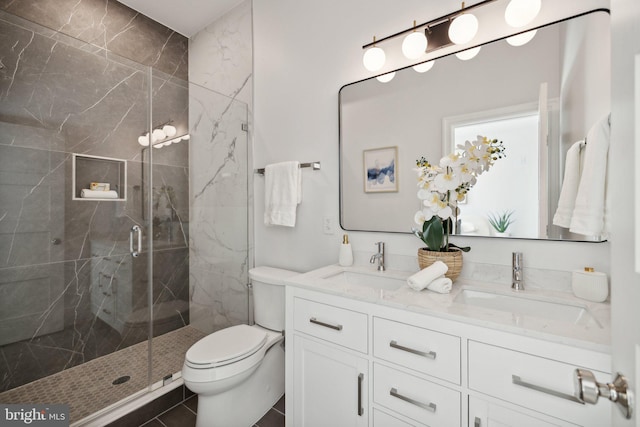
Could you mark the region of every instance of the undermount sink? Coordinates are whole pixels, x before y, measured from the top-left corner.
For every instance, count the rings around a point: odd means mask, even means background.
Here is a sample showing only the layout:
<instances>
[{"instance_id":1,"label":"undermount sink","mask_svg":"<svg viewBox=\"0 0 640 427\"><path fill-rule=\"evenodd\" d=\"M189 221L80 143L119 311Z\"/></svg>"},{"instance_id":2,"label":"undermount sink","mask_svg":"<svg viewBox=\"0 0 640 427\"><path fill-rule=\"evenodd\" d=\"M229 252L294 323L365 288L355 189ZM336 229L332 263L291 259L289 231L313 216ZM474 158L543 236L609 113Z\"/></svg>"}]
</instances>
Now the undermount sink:
<instances>
[{"instance_id":1,"label":"undermount sink","mask_svg":"<svg viewBox=\"0 0 640 427\"><path fill-rule=\"evenodd\" d=\"M602 326L585 306L557 301L542 300L525 294L504 294L472 289L462 289L453 301L457 303L510 313L516 316L527 317L532 317L550 320L570 323L578 325L602 328Z\"/></svg>"},{"instance_id":2,"label":"undermount sink","mask_svg":"<svg viewBox=\"0 0 640 427\"><path fill-rule=\"evenodd\" d=\"M366 272L359 272L346 270L333 274L329 275L323 278L330 281L344 285L353 285L391 291L396 290L406 284L406 279L397 277L385 276L384 273Z\"/></svg>"}]
</instances>

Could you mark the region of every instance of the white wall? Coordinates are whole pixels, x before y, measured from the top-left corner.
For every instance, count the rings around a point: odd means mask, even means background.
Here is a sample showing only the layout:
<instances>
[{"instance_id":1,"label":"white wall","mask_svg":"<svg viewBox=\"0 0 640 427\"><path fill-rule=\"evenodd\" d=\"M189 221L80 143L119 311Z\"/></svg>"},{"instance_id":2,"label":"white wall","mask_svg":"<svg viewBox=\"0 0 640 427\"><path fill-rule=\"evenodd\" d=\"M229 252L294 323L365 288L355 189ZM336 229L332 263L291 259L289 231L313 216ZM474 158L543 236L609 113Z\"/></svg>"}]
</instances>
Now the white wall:
<instances>
[{"instance_id":1,"label":"white wall","mask_svg":"<svg viewBox=\"0 0 640 427\"><path fill-rule=\"evenodd\" d=\"M255 213L256 265L270 265L304 271L336 262L342 232L336 228L338 213L338 91L344 84L371 76L362 66L362 46L370 41L375 33L379 38L409 27L414 19L424 22L458 9L461 3L451 0L374 0L303 2L292 0L273 0L254 3L255 165L261 167L268 163L287 160L322 161L322 171L303 170L303 201L298 210L298 221L295 228L265 227L262 222L263 208L263 178L255 177ZM610 271L609 244L492 239L486 238L458 238L455 243L472 245L472 250L465 255L465 266L479 264L508 266L511 262L511 251L524 251L526 267L566 272L589 265L606 272ZM365 260L375 251L374 243L379 240L387 242L388 262L409 265L417 269L416 252L422 243L412 235L383 233L349 233L356 254L356 262ZM586 0L579 2L544 2L541 14L532 25L550 21L601 5L602 1ZM382 72L408 65L401 59L388 56L388 64ZM323 234L323 221L326 216L334 222L334 235ZM498 27L501 14L494 12L492 17L498 21L480 29L486 32ZM499 0L491 5L504 9L506 1Z\"/></svg>"}]
</instances>

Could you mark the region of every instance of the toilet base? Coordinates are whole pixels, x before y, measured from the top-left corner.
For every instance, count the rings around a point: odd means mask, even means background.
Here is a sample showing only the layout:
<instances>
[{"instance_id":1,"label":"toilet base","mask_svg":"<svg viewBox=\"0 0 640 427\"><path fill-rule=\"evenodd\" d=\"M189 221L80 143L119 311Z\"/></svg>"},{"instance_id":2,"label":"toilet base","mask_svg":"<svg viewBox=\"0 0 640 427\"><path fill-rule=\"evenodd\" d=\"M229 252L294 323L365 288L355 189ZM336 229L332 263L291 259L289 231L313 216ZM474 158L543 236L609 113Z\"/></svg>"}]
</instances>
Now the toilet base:
<instances>
[{"instance_id":1,"label":"toilet base","mask_svg":"<svg viewBox=\"0 0 640 427\"><path fill-rule=\"evenodd\" d=\"M214 395L198 395L198 403L196 427L251 427L284 395L285 379L285 356L282 340L272 346L265 355L260 365L250 377L230 390Z\"/></svg>"}]
</instances>

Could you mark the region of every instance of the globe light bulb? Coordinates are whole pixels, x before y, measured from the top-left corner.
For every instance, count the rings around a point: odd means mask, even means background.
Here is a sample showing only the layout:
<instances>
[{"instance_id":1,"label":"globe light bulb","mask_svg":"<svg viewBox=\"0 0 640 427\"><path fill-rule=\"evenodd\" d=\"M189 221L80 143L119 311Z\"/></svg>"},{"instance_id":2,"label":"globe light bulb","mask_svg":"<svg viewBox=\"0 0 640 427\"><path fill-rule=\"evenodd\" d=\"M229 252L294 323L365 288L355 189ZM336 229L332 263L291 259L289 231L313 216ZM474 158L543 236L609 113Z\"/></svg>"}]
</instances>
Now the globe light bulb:
<instances>
[{"instance_id":1,"label":"globe light bulb","mask_svg":"<svg viewBox=\"0 0 640 427\"><path fill-rule=\"evenodd\" d=\"M366 50L363 56L363 63L365 68L369 71L377 71L381 69L384 65L386 60L386 56L384 52L381 48L375 46Z\"/></svg>"},{"instance_id":2,"label":"globe light bulb","mask_svg":"<svg viewBox=\"0 0 640 427\"><path fill-rule=\"evenodd\" d=\"M402 51L405 57L409 59L417 59L425 53L428 43L427 39L423 31L414 31L405 37L402 44Z\"/></svg>"},{"instance_id":3,"label":"globe light bulb","mask_svg":"<svg viewBox=\"0 0 640 427\"><path fill-rule=\"evenodd\" d=\"M536 34L537 30L534 30L506 38L507 43L508 43L512 46L521 46L527 43L533 39Z\"/></svg>"},{"instance_id":4,"label":"globe light bulb","mask_svg":"<svg viewBox=\"0 0 640 427\"><path fill-rule=\"evenodd\" d=\"M533 21L541 10L541 0L512 0L507 6L505 10L505 20L508 25L515 28L523 27Z\"/></svg>"},{"instance_id":5,"label":"globe light bulb","mask_svg":"<svg viewBox=\"0 0 640 427\"><path fill-rule=\"evenodd\" d=\"M166 138L167 136L163 130L161 129L154 129L152 133L152 140L153 142L162 140Z\"/></svg>"},{"instance_id":6,"label":"globe light bulb","mask_svg":"<svg viewBox=\"0 0 640 427\"><path fill-rule=\"evenodd\" d=\"M168 137L172 137L176 135L177 131L177 130L174 126L170 125L164 125L162 129L166 135Z\"/></svg>"},{"instance_id":7,"label":"globe light bulb","mask_svg":"<svg viewBox=\"0 0 640 427\"><path fill-rule=\"evenodd\" d=\"M469 60L475 57L479 52L481 48L480 46L474 48L463 51L456 53L456 57L461 60Z\"/></svg>"},{"instance_id":8,"label":"globe light bulb","mask_svg":"<svg viewBox=\"0 0 640 427\"><path fill-rule=\"evenodd\" d=\"M415 71L419 73L423 73L430 70L433 66L435 61L432 60L424 63L418 64L412 67Z\"/></svg>"},{"instance_id":9,"label":"globe light bulb","mask_svg":"<svg viewBox=\"0 0 640 427\"><path fill-rule=\"evenodd\" d=\"M456 44L465 44L471 41L477 33L479 26L478 19L472 14L468 13L464 13L457 17L452 21L448 31L448 34L451 41Z\"/></svg>"},{"instance_id":10,"label":"globe light bulb","mask_svg":"<svg viewBox=\"0 0 640 427\"><path fill-rule=\"evenodd\" d=\"M385 83L389 82L394 78L396 73L394 72L390 72L376 77L377 80L383 83Z\"/></svg>"},{"instance_id":11,"label":"globe light bulb","mask_svg":"<svg viewBox=\"0 0 640 427\"><path fill-rule=\"evenodd\" d=\"M149 133L147 133L138 137L138 141L141 146L149 146L150 141L149 138Z\"/></svg>"}]
</instances>

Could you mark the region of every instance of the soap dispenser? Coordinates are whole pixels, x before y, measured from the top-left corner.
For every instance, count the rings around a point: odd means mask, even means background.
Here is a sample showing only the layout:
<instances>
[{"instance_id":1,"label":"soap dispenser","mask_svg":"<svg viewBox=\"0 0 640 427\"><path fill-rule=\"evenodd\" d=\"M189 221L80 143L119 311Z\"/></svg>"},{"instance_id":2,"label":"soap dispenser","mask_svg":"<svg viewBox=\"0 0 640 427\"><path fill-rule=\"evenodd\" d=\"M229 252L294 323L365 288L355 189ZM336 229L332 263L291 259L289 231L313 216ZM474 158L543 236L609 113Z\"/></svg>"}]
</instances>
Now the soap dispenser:
<instances>
[{"instance_id":1,"label":"soap dispenser","mask_svg":"<svg viewBox=\"0 0 640 427\"><path fill-rule=\"evenodd\" d=\"M351 246L349 242L348 235L344 233L343 237L343 241L340 246L339 257L339 265L344 266L351 266L353 263L353 254Z\"/></svg>"}]
</instances>

